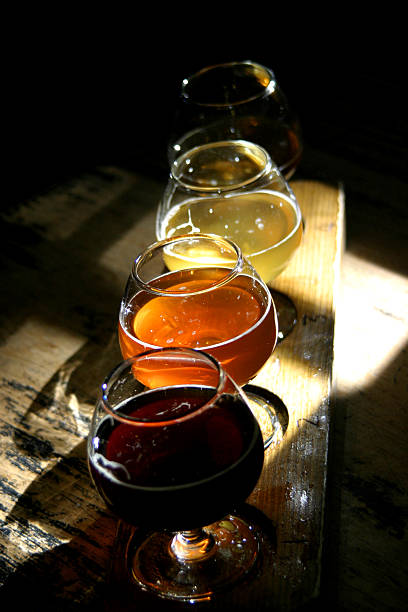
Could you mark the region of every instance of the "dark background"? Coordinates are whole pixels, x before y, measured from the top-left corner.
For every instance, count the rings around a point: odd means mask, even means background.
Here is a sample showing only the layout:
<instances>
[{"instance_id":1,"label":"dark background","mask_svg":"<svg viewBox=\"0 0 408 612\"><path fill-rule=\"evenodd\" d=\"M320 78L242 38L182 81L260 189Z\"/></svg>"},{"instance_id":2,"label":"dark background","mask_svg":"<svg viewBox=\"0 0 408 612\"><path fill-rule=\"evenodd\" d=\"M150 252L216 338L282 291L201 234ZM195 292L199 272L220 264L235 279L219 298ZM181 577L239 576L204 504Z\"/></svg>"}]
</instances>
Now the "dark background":
<instances>
[{"instance_id":1,"label":"dark background","mask_svg":"<svg viewBox=\"0 0 408 612\"><path fill-rule=\"evenodd\" d=\"M199 28L195 19L190 28L176 18L167 23L165 15L160 29L151 17L133 20L126 14L100 20L100 14L83 20L81 14L51 16L49 22L39 20L38 15L26 17L23 25L14 19L4 25L10 32L3 72L3 98L6 105L2 115L2 144L7 192L2 204L10 205L70 176L101 164L125 164L145 171L166 172L166 145L182 78L209 64L242 59L252 59L272 68L291 105L300 116L306 147L304 163L300 168L309 178L341 178L329 162L329 156L350 159L367 168L405 175L406 118L402 56L399 52L400 40L393 27L381 23L375 29L367 21L351 30L350 23L334 27L334 21L324 16L311 27L288 15L279 28L267 26L276 18L272 12L266 14L260 29L244 14L238 25L209 20ZM308 149L322 151L328 157L309 164ZM250 33L245 38L238 31Z\"/></svg>"}]
</instances>

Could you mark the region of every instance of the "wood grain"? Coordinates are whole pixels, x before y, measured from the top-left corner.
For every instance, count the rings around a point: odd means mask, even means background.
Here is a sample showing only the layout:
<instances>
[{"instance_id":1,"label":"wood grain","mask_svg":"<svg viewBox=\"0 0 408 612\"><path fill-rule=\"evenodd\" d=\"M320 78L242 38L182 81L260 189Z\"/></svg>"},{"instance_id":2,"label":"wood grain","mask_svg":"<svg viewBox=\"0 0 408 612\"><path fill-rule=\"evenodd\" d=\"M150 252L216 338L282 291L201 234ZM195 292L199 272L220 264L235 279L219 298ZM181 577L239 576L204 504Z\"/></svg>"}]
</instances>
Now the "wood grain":
<instances>
[{"instance_id":1,"label":"wood grain","mask_svg":"<svg viewBox=\"0 0 408 612\"><path fill-rule=\"evenodd\" d=\"M38 199L27 201L3 215L4 241L4 285L8 290L2 295L0 412L1 504L2 533L0 575L3 593L12 593L16 601L62 609L93 609L106 597L107 571L115 538L116 520L107 512L90 484L85 457L85 441L99 383L120 357L115 332L119 302L133 257L154 239L154 217L163 184L128 171L109 167L60 186ZM264 532L265 554L256 574L236 592L232 591L211 606L215 609L258 610L288 610L312 600L319 592L331 410L335 308L343 239L344 205L340 188L317 182L297 181L292 182L306 221L304 242L286 272L277 279L276 288L289 294L297 304L300 321L289 337L281 343L254 382L276 393L288 408L288 426L281 443L267 450L264 473L245 510L258 521Z\"/></svg>"}]
</instances>

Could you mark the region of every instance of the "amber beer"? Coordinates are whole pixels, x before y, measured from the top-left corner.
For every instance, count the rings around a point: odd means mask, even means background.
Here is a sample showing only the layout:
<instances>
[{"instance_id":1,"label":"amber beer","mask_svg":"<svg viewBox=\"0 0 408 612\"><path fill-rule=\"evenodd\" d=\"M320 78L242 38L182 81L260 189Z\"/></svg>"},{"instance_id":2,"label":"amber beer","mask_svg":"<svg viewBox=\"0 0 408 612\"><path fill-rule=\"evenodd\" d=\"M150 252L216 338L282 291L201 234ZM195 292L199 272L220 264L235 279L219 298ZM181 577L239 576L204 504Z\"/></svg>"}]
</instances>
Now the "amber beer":
<instances>
[{"instance_id":1,"label":"amber beer","mask_svg":"<svg viewBox=\"0 0 408 612\"><path fill-rule=\"evenodd\" d=\"M224 140L241 139L255 143L263 147L269 154L287 180L293 175L300 161L302 153L302 140L301 129L297 115L291 108L272 70L260 64L248 60L241 62L232 62L209 66L183 79L180 102L174 126L174 133L169 149L170 161L195 147L206 143Z\"/></svg>"},{"instance_id":2,"label":"amber beer","mask_svg":"<svg viewBox=\"0 0 408 612\"><path fill-rule=\"evenodd\" d=\"M169 272L158 277L150 284L159 294L142 289L127 301L126 308L121 309L119 324L119 338L122 354L125 359L152 348L177 346L202 349L215 357L239 385L245 384L254 377L267 360L275 347L277 335L275 311L269 291L260 281L245 274L239 274L227 284L223 285L220 281L225 277L225 268L209 266ZM213 290L206 291L213 286Z\"/></svg>"}]
</instances>

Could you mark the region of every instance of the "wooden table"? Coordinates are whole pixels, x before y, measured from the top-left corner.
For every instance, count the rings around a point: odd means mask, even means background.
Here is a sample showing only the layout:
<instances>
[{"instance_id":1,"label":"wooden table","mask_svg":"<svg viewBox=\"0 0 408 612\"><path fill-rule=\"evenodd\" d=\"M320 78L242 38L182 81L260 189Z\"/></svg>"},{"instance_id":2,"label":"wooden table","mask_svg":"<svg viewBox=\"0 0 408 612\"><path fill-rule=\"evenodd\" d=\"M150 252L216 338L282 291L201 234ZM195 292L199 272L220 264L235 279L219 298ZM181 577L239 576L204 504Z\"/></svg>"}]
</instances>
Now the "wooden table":
<instances>
[{"instance_id":1,"label":"wooden table","mask_svg":"<svg viewBox=\"0 0 408 612\"><path fill-rule=\"evenodd\" d=\"M14 603L28 603L32 609L96 609L106 597L107 571L115 538L116 520L107 512L90 482L85 461L85 441L98 387L104 376L120 359L116 337L116 320L120 300L134 255L154 239L154 217L164 184L123 169L108 167L55 188L45 195L23 203L3 215L4 251L0 365L1 503L2 534L0 576L3 594L12 593ZM264 557L255 576L237 590L228 592L206 608L221 610L290 610L313 601L320 591L328 453L333 391L335 304L339 281L344 226L342 189L318 182L298 181L292 182L307 223L303 244L286 272L276 281L276 288L291 295L298 307L299 321L291 335L278 347L255 381L281 397L288 411L288 426L281 441L267 450L262 477L248 502L264 534ZM140 610L148 599L131 589ZM185 606L157 602L164 609L181 609Z\"/></svg>"}]
</instances>

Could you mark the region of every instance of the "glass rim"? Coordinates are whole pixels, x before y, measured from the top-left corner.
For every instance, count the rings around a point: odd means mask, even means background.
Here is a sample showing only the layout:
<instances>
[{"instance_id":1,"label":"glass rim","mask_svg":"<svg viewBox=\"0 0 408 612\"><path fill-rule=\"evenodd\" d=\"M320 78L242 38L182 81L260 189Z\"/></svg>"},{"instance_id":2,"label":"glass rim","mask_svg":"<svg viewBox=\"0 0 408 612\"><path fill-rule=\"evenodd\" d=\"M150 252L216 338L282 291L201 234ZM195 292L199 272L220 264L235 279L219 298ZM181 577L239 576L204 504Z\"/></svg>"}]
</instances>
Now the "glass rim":
<instances>
[{"instance_id":1,"label":"glass rim","mask_svg":"<svg viewBox=\"0 0 408 612\"><path fill-rule=\"evenodd\" d=\"M258 180L263 176L275 168L279 172L278 167L274 163L266 149L260 145L243 139L231 139L229 140L223 140L215 141L195 146L175 159L172 164L170 173L175 182L190 191L211 192L217 193L224 191L230 191L242 188ZM183 180L180 175L175 172L175 169L181 167L185 160L201 151L220 148L233 148L238 146L252 151L260 161L262 157L263 165L261 169L250 177L238 183L214 186L215 185L207 186L202 185L196 186Z\"/></svg>"},{"instance_id":2,"label":"glass rim","mask_svg":"<svg viewBox=\"0 0 408 612\"><path fill-rule=\"evenodd\" d=\"M198 106L217 108L218 107L222 108L238 106L267 96L275 91L276 87L276 79L273 71L269 68L260 63L250 60L242 60L240 61L234 61L218 63L203 67L189 76L184 78L182 82L181 95L185 100ZM201 102L191 97L186 90L189 85L196 79L209 72L216 70L240 66L244 67L248 66L252 66L256 69L266 74L269 80L263 91L258 92L241 100L230 102Z\"/></svg>"},{"instance_id":3,"label":"glass rim","mask_svg":"<svg viewBox=\"0 0 408 612\"><path fill-rule=\"evenodd\" d=\"M236 243L229 239L214 234L200 233L193 233L189 234L182 234L163 239L155 242L149 246L134 260L131 271L131 277L141 288L148 292L158 296L179 297L185 297L207 293L225 285L238 275L243 270L244 264L244 258L241 249ZM223 265L215 264L215 267L223 269L227 271L225 275L217 281L214 281L210 286L200 290L183 292L181 291L169 291L152 286L152 282L157 279L155 278L148 282L143 281L139 274L139 269L147 259L150 253L160 249L165 251L165 247L173 243L182 242L189 242L199 239L211 241L224 242L229 246L236 255L235 263L231 262L232 268ZM199 269L205 267L196 265L194 268ZM195 262L195 258L191 258L191 263ZM185 261L189 261L186 257Z\"/></svg>"},{"instance_id":4,"label":"glass rim","mask_svg":"<svg viewBox=\"0 0 408 612\"><path fill-rule=\"evenodd\" d=\"M145 427L162 427L178 424L197 416L208 409L223 393L229 376L228 375L218 360L208 353L201 349L197 349L186 347L161 347L148 350L133 356L117 364L105 378L100 386L99 393L99 401L103 406L104 411L111 416L117 421L131 425ZM160 421L151 421L130 416L121 412L120 407L123 403L119 404L119 408L115 409L107 397L107 393L113 382L113 377L119 375L124 371L132 367L137 360L142 360L148 356L168 352L188 353L192 358L196 353L202 358L204 358L214 366L214 372L218 374L217 386L213 387L209 385L200 385L204 388L208 388L214 391L211 397L193 411L179 417ZM147 397L153 392L167 389L176 388L194 387L199 385L190 384L188 385L181 383L177 385L160 386L142 391L137 397Z\"/></svg>"}]
</instances>

